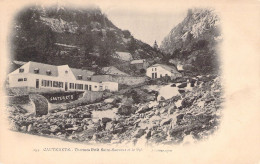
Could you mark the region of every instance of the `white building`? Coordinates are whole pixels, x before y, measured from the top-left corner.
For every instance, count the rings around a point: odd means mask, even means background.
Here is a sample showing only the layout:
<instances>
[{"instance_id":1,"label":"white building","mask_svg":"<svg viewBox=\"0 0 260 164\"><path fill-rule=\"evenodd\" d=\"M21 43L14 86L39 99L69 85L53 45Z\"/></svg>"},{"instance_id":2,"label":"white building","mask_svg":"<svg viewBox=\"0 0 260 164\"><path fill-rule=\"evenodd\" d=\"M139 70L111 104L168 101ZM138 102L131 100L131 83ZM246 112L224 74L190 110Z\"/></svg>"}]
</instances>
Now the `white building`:
<instances>
[{"instance_id":1,"label":"white building","mask_svg":"<svg viewBox=\"0 0 260 164\"><path fill-rule=\"evenodd\" d=\"M147 76L153 79L155 78L159 78L167 76L171 77L171 79L175 79L175 78L183 76L177 71L177 69L173 66L172 66L161 64L156 64L154 65L153 65L147 68L146 73Z\"/></svg>"},{"instance_id":2,"label":"white building","mask_svg":"<svg viewBox=\"0 0 260 164\"><path fill-rule=\"evenodd\" d=\"M91 76L95 73L90 71L86 70L71 68L67 65L56 66L52 65L34 62L30 61L8 75L9 88L14 90L17 89L22 89L28 92L39 92L62 91L82 91L86 90L93 91L102 91L107 90L114 91L118 91L118 83L114 82L95 82L91 81Z\"/></svg>"}]
</instances>

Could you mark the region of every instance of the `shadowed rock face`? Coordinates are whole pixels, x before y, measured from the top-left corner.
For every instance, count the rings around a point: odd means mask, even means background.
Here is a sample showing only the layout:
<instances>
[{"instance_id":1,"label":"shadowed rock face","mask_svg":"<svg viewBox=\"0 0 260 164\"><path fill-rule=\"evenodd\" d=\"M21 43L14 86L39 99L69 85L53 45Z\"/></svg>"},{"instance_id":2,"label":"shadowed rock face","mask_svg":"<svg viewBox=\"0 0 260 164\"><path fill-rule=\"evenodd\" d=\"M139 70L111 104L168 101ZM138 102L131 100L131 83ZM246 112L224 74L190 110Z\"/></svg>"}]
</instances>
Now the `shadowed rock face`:
<instances>
[{"instance_id":1,"label":"shadowed rock face","mask_svg":"<svg viewBox=\"0 0 260 164\"><path fill-rule=\"evenodd\" d=\"M40 116L48 114L48 102L46 98L44 96L36 94L32 94L30 95L29 96L29 97L33 102L35 104L35 108L36 116Z\"/></svg>"},{"instance_id":2,"label":"shadowed rock face","mask_svg":"<svg viewBox=\"0 0 260 164\"><path fill-rule=\"evenodd\" d=\"M69 64L70 66L75 68L90 67L97 65L101 67L113 65L119 67L122 69L129 70L124 61L114 57L116 52L129 53L135 58L151 58L161 56L159 51L157 51L147 44L135 39L128 30L122 30L115 26L98 7L93 7L77 9L75 8L64 7L61 9L56 7L32 6L18 13L15 19L11 37L12 43L13 56L14 60L25 61L35 61L57 65ZM125 66L120 67L119 64L123 64ZM81 60L79 61L79 56Z\"/></svg>"},{"instance_id":3,"label":"shadowed rock face","mask_svg":"<svg viewBox=\"0 0 260 164\"><path fill-rule=\"evenodd\" d=\"M217 72L219 62L217 49L219 44L222 40L220 29L220 19L213 9L190 9L185 19L171 30L169 34L165 37L161 44L160 49L167 54L164 60L168 62L168 60L177 65L181 65L182 69L194 72L206 73L213 72Z\"/></svg>"}]
</instances>

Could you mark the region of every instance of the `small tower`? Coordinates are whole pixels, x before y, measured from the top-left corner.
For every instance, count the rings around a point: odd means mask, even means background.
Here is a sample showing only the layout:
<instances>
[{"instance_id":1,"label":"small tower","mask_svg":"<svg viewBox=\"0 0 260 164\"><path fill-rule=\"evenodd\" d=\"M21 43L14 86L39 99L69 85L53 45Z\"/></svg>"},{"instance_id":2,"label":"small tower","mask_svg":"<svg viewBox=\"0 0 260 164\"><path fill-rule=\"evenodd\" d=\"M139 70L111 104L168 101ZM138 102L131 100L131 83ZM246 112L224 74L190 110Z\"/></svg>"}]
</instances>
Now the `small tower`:
<instances>
[{"instance_id":1,"label":"small tower","mask_svg":"<svg viewBox=\"0 0 260 164\"><path fill-rule=\"evenodd\" d=\"M155 41L153 47L154 48L157 50L158 50L158 46L156 40Z\"/></svg>"}]
</instances>

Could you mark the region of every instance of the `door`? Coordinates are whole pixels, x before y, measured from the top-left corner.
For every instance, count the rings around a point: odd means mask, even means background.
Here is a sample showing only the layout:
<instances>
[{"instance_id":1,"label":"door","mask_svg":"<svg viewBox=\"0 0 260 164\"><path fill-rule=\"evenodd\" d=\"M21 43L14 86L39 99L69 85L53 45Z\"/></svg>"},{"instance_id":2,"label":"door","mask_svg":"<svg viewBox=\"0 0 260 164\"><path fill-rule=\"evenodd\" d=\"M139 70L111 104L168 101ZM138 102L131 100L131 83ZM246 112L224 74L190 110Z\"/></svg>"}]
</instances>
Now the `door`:
<instances>
[{"instance_id":1,"label":"door","mask_svg":"<svg viewBox=\"0 0 260 164\"><path fill-rule=\"evenodd\" d=\"M36 79L36 88L39 88L39 79Z\"/></svg>"},{"instance_id":2,"label":"door","mask_svg":"<svg viewBox=\"0 0 260 164\"><path fill-rule=\"evenodd\" d=\"M65 91L69 90L68 89L68 84L69 83L65 82Z\"/></svg>"},{"instance_id":3,"label":"door","mask_svg":"<svg viewBox=\"0 0 260 164\"><path fill-rule=\"evenodd\" d=\"M88 85L85 85L85 90L88 90Z\"/></svg>"}]
</instances>

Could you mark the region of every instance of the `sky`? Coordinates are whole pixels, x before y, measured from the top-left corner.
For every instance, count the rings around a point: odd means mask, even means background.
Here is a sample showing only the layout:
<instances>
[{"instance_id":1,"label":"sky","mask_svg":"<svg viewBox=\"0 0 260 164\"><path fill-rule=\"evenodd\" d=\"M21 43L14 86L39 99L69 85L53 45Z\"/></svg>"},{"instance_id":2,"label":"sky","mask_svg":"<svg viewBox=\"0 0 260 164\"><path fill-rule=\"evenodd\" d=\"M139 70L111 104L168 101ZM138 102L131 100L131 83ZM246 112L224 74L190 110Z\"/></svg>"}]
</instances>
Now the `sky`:
<instances>
[{"instance_id":1,"label":"sky","mask_svg":"<svg viewBox=\"0 0 260 164\"><path fill-rule=\"evenodd\" d=\"M153 46L155 39L159 46L166 35L167 36L173 27L180 23L185 17L188 9L166 11L168 10L152 10L154 9L149 10L149 7L145 12L141 9L135 8L124 8L116 6L112 8L107 8L101 9L113 23L118 27L123 30L129 30L135 38L140 40Z\"/></svg>"}]
</instances>

